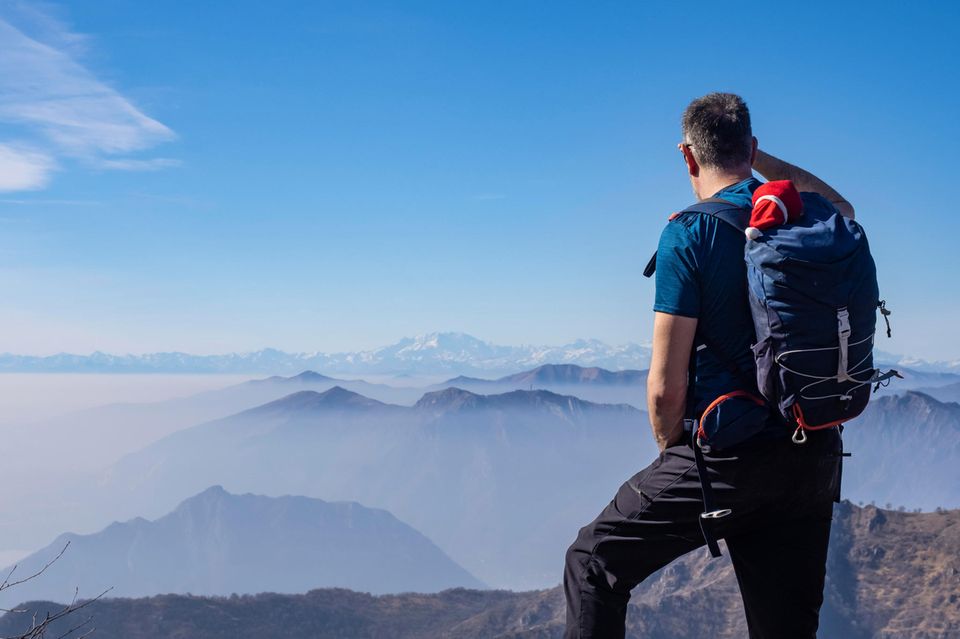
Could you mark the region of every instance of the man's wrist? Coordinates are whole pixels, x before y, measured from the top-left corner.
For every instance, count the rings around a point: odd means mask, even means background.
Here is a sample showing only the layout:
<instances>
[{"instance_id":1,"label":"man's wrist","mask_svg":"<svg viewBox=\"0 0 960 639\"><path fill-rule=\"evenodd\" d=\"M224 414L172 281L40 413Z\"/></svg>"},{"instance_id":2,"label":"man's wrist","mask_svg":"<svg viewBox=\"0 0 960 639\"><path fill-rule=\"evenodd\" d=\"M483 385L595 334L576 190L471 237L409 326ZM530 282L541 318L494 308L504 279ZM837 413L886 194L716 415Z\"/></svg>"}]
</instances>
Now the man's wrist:
<instances>
[{"instance_id":1,"label":"man's wrist","mask_svg":"<svg viewBox=\"0 0 960 639\"><path fill-rule=\"evenodd\" d=\"M671 446L675 445L681 441L683 437L683 425L681 420L673 427L666 432L661 431L655 432L655 437L658 447L661 452Z\"/></svg>"}]
</instances>

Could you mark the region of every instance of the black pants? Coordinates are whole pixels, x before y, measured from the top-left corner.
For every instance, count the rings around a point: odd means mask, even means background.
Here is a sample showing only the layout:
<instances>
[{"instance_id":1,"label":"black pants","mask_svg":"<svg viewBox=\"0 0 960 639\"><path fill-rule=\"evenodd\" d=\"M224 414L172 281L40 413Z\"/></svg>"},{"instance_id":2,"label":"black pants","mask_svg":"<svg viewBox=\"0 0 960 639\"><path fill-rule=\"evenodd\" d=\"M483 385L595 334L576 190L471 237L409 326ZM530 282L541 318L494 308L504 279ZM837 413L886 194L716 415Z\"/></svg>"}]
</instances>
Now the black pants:
<instances>
[{"instance_id":1,"label":"black pants","mask_svg":"<svg viewBox=\"0 0 960 639\"><path fill-rule=\"evenodd\" d=\"M751 639L814 639L821 607L833 501L839 492L841 443L836 429L812 433L806 445L793 444L787 436L780 440L751 443L705 456L718 508L732 508L732 514L715 522L716 537L724 538L739 582ZM651 465L624 482L611 502L593 522L582 528L567 552L564 581L567 609L566 639L614 639L624 637L626 612L631 589L655 571L705 543L698 521L704 506L692 446L687 443L667 448Z\"/></svg>"}]
</instances>

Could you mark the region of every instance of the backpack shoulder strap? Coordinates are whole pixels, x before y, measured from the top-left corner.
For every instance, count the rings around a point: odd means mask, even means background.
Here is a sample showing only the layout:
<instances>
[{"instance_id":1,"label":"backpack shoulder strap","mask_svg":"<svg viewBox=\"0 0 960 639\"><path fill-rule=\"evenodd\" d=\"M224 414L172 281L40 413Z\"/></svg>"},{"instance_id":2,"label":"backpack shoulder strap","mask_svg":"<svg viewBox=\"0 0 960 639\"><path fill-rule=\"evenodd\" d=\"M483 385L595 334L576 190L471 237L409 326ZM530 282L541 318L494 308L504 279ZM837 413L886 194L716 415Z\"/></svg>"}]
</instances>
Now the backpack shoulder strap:
<instances>
[{"instance_id":1,"label":"backpack shoulder strap","mask_svg":"<svg viewBox=\"0 0 960 639\"><path fill-rule=\"evenodd\" d=\"M687 213L694 213L708 215L715 217L743 233L749 224L750 210L736 206L732 203L720 198L711 198L694 204L674 215L681 215ZM643 276L649 278L656 272L656 255L655 251L643 271Z\"/></svg>"},{"instance_id":2,"label":"backpack shoulder strap","mask_svg":"<svg viewBox=\"0 0 960 639\"><path fill-rule=\"evenodd\" d=\"M750 209L740 207L728 201L718 198L711 198L706 200L699 202L685 209L680 213L696 213L710 215L717 218L735 228L740 232L743 233L749 224Z\"/></svg>"}]
</instances>

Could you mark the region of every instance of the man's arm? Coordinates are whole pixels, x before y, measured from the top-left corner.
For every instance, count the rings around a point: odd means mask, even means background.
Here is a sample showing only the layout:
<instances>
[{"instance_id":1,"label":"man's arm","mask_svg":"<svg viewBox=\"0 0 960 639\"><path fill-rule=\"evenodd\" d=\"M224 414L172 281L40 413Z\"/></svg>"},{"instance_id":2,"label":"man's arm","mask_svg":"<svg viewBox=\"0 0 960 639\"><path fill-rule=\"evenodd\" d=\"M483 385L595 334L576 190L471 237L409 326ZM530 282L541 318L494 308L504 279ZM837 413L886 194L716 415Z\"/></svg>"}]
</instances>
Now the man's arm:
<instances>
[{"instance_id":1,"label":"man's arm","mask_svg":"<svg viewBox=\"0 0 960 639\"><path fill-rule=\"evenodd\" d=\"M660 451L679 442L683 435L682 425L686 404L688 366L698 319L659 312L655 312L653 338L652 358L647 383L647 405L654 436Z\"/></svg>"},{"instance_id":2,"label":"man's arm","mask_svg":"<svg viewBox=\"0 0 960 639\"><path fill-rule=\"evenodd\" d=\"M855 214L853 206L835 190L820 179L811 173L777 158L757 148L756 156L753 167L760 175L769 180L791 180L799 191L815 192L823 196L835 206L843 216L853 219Z\"/></svg>"}]
</instances>

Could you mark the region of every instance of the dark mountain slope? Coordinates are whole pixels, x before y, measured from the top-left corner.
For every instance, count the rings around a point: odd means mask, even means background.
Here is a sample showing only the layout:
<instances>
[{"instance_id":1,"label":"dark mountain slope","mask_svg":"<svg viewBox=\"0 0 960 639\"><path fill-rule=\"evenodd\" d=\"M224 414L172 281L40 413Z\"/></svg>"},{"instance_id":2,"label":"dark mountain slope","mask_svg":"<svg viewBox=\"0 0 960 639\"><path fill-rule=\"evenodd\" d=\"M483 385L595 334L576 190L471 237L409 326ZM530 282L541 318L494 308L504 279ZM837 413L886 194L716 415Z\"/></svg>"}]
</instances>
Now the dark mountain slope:
<instances>
[{"instance_id":1,"label":"dark mountain slope","mask_svg":"<svg viewBox=\"0 0 960 639\"><path fill-rule=\"evenodd\" d=\"M853 456L844 462L844 496L856 502L887 504L932 510L938 507L952 508L960 504L960 404L940 402L926 394L910 391L904 394L876 398L868 407L864 414L846 428L844 434L845 447Z\"/></svg>"},{"instance_id":2,"label":"dark mountain slope","mask_svg":"<svg viewBox=\"0 0 960 639\"><path fill-rule=\"evenodd\" d=\"M52 559L69 542L68 551L39 579L34 579L0 595L7 608L11 597L65 599L77 588L89 596L112 586L112 596L142 596L162 593L227 594L269 591L295 593L319 587L338 586L376 593L412 591L432 592L455 586L479 587L483 585L443 554L431 541L387 512L347 502L333 503L301 497L266 497L254 495L231 495L217 485L181 503L174 511L152 522L141 518L114 524L93 535L64 534L44 549L19 562L16 574L31 575Z\"/></svg>"},{"instance_id":3,"label":"dark mountain slope","mask_svg":"<svg viewBox=\"0 0 960 639\"><path fill-rule=\"evenodd\" d=\"M271 636L311 637L317 639L364 638L419 639L561 639L564 608L561 588L532 592L450 590L432 595L405 594L376 597L343 590L317 590L304 595L262 595L217 599L175 596L97 602L90 607L101 639L158 639L177 636L195 639L250 639ZM960 511L919 514L861 509L844 502L836 510L820 636L847 639L957 639L960 635ZM662 639L743 638L747 634L733 570L727 560L712 561L700 550L670 565L635 590L628 611L628 639ZM28 623L27 615L7 615L0 620L0 634L11 635ZM43 612L52 604L30 603L22 607Z\"/></svg>"}]
</instances>

